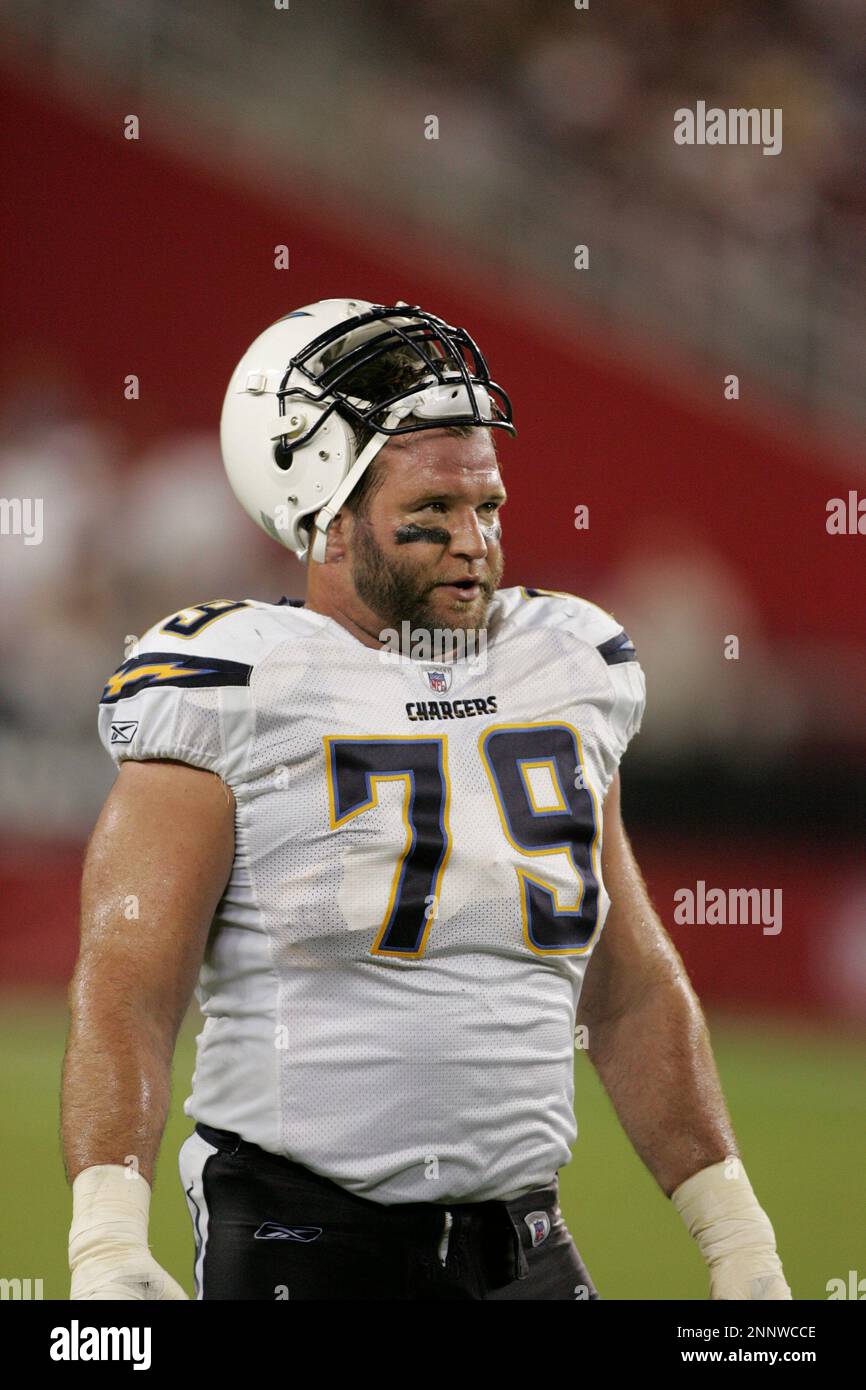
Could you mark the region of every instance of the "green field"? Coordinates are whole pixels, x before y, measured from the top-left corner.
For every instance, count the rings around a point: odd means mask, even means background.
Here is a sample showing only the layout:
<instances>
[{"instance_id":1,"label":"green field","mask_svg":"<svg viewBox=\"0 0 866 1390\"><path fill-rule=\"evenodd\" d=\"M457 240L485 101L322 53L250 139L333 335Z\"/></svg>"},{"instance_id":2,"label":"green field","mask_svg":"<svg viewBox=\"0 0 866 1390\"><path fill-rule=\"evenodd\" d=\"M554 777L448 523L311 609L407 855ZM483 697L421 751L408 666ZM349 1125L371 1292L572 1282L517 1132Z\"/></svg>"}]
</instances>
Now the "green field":
<instances>
[{"instance_id":1,"label":"green field","mask_svg":"<svg viewBox=\"0 0 866 1390\"><path fill-rule=\"evenodd\" d=\"M865 1276L863 1197L862 1103L866 1088L866 1060L860 1044L816 1031L778 1026L746 1026L719 1019L710 1022L716 1055L748 1173L775 1226L788 1280L797 1299L825 1299L827 1281L853 1269ZM632 1151L586 1058L577 1054L576 1107L580 1132L571 1165L561 1171L562 1208L573 1236L603 1297L617 1299L702 1299L708 1295L704 1266L681 1222ZM42 1279L45 1298L67 1298L66 1243L71 1202L62 1171L58 1131L59 1074L65 1038L65 1016L62 1002L36 1000L6 1004L0 1011L0 1044L4 1061L0 1078L0 1165L0 1277ZM192 1235L175 1163L178 1149L191 1126L183 1112L199 1020L195 1010L186 1021L176 1055L172 1113L165 1137L154 1197L151 1235L154 1254L191 1293Z\"/></svg>"}]
</instances>

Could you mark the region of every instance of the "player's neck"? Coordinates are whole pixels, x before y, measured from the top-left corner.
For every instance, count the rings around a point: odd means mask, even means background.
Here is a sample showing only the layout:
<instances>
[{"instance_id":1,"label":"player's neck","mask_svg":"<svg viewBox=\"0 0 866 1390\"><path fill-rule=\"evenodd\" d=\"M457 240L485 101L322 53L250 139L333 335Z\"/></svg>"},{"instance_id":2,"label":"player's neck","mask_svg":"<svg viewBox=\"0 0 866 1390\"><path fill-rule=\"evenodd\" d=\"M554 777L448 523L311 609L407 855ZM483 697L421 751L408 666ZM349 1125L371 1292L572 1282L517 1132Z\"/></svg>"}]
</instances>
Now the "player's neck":
<instances>
[{"instance_id":1,"label":"player's neck","mask_svg":"<svg viewBox=\"0 0 866 1390\"><path fill-rule=\"evenodd\" d=\"M305 602L306 609L320 613L338 623L361 643L372 648L381 648L384 640L380 635L384 630L384 624L362 604L358 613L351 611L349 605L343 605L334 596L308 593Z\"/></svg>"}]
</instances>

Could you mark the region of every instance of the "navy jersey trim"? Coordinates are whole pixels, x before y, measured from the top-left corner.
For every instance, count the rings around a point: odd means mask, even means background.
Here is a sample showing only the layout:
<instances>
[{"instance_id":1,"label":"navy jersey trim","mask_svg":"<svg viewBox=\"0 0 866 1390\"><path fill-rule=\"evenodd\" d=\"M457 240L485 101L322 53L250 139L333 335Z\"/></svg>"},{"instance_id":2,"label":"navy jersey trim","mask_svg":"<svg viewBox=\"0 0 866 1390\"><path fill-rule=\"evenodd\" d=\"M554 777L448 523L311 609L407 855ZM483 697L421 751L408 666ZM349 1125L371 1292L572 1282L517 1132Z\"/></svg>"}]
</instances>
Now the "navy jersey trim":
<instances>
[{"instance_id":1,"label":"navy jersey trim","mask_svg":"<svg viewBox=\"0 0 866 1390\"><path fill-rule=\"evenodd\" d=\"M278 602L278 606L283 605L297 607L305 607L305 600L290 598L283 596Z\"/></svg>"},{"instance_id":2,"label":"navy jersey trim","mask_svg":"<svg viewBox=\"0 0 866 1390\"><path fill-rule=\"evenodd\" d=\"M102 694L99 704L111 704L139 693L141 689L168 686L184 686L197 688L248 684L252 669L250 665L223 659L192 656L185 657L175 652L148 652L128 659L109 677Z\"/></svg>"},{"instance_id":3,"label":"navy jersey trim","mask_svg":"<svg viewBox=\"0 0 866 1390\"><path fill-rule=\"evenodd\" d=\"M622 630L618 634L597 646L597 650L609 666L637 660L636 650L626 631Z\"/></svg>"}]
</instances>

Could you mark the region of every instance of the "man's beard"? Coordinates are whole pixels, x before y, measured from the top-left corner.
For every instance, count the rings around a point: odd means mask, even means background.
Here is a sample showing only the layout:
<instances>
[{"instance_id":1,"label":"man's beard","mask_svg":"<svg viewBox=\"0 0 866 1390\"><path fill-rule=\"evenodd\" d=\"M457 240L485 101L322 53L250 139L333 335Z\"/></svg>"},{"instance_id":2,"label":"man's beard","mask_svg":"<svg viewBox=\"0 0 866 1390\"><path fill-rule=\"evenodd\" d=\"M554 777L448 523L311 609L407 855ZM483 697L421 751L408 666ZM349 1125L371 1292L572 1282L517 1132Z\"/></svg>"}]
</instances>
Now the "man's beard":
<instances>
[{"instance_id":1,"label":"man's beard","mask_svg":"<svg viewBox=\"0 0 866 1390\"><path fill-rule=\"evenodd\" d=\"M381 619L383 629L402 631L401 624L407 621L411 632L446 633L450 630L486 632L488 611L504 568L504 558L500 548L494 567L488 562L488 575L479 581L481 592L478 599L462 613L458 610L447 615L435 609L429 601L435 584L402 569L387 557L377 542L367 521L358 517L354 532L354 554L353 577L356 592L369 609Z\"/></svg>"}]
</instances>

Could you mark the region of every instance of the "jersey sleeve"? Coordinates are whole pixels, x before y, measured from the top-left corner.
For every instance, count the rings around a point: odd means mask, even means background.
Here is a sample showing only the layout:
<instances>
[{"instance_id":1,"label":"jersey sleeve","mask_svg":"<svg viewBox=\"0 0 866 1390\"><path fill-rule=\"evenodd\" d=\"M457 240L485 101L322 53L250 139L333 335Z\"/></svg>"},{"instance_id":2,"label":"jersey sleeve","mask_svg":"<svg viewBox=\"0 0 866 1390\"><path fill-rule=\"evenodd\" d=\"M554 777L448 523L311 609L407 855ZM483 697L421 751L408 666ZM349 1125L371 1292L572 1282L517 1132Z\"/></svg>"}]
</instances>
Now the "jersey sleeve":
<instances>
[{"instance_id":1,"label":"jersey sleeve","mask_svg":"<svg viewBox=\"0 0 866 1390\"><path fill-rule=\"evenodd\" d=\"M251 723L249 685L252 665L225 654L226 644L204 632L192 641L165 631L165 621L154 626L134 647L130 655L107 680L100 699L98 729L101 742L118 767L125 760L174 759L218 774L228 785L237 786L244 778Z\"/></svg>"}]
</instances>

